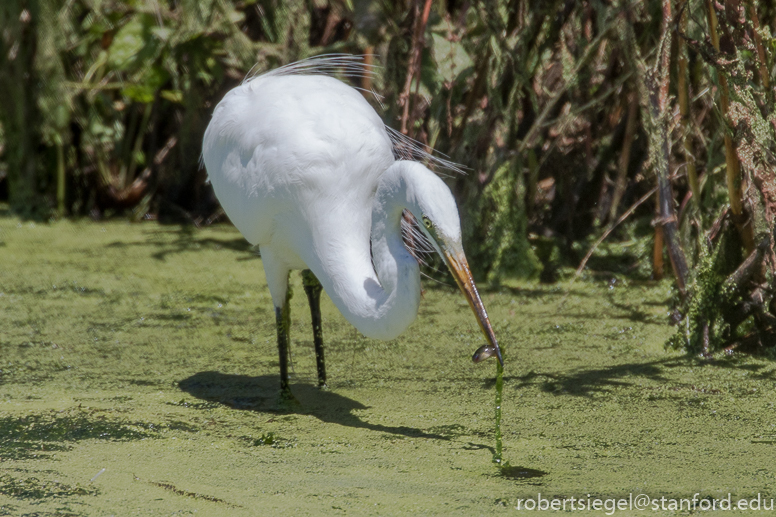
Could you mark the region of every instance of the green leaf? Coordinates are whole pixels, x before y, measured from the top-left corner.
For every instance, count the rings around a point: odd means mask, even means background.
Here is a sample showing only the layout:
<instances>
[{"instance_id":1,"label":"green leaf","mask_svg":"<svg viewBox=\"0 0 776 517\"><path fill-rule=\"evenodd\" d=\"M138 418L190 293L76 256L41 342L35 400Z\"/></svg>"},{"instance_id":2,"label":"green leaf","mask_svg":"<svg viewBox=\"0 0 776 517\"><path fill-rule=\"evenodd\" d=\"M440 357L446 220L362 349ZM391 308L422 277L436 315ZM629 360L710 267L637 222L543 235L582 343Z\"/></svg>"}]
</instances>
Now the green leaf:
<instances>
[{"instance_id":1,"label":"green leaf","mask_svg":"<svg viewBox=\"0 0 776 517\"><path fill-rule=\"evenodd\" d=\"M162 38L166 34L161 30L153 30L157 27L152 16L146 14L138 14L123 26L117 32L109 48L108 64L112 68L123 71L142 68L158 56L161 46Z\"/></svg>"},{"instance_id":2,"label":"green leaf","mask_svg":"<svg viewBox=\"0 0 776 517\"><path fill-rule=\"evenodd\" d=\"M166 27L159 27L158 26L151 28L151 32L155 36L162 42L167 42L170 38L173 32L170 28Z\"/></svg>"},{"instance_id":3,"label":"green leaf","mask_svg":"<svg viewBox=\"0 0 776 517\"><path fill-rule=\"evenodd\" d=\"M139 76L133 84L127 86L122 90L122 94L137 102L146 104L152 102L157 91L166 83L169 78L168 72L159 65L150 68Z\"/></svg>"},{"instance_id":4,"label":"green leaf","mask_svg":"<svg viewBox=\"0 0 776 517\"><path fill-rule=\"evenodd\" d=\"M473 62L463 46L460 42L454 42L450 41L441 34L436 33L432 33L433 47L433 55L438 67L438 73L447 81L454 81L459 74L468 68L473 67Z\"/></svg>"},{"instance_id":5,"label":"green leaf","mask_svg":"<svg viewBox=\"0 0 776 517\"><path fill-rule=\"evenodd\" d=\"M144 25L136 18L134 18L120 29L115 36L109 49L109 57L108 61L111 67L117 68L121 70L125 70L133 65L136 58L145 44L144 39Z\"/></svg>"},{"instance_id":6,"label":"green leaf","mask_svg":"<svg viewBox=\"0 0 776 517\"><path fill-rule=\"evenodd\" d=\"M183 103L183 95L182 91L178 90L162 90L160 94L162 98L175 103Z\"/></svg>"},{"instance_id":7,"label":"green leaf","mask_svg":"<svg viewBox=\"0 0 776 517\"><path fill-rule=\"evenodd\" d=\"M135 101L146 104L152 102L153 102L155 90L147 85L145 84L131 84L122 89L121 94Z\"/></svg>"},{"instance_id":8,"label":"green leaf","mask_svg":"<svg viewBox=\"0 0 776 517\"><path fill-rule=\"evenodd\" d=\"M235 10L233 10L228 13L228 18L230 22L234 24L238 24L243 22L245 18L245 13L241 11Z\"/></svg>"}]
</instances>

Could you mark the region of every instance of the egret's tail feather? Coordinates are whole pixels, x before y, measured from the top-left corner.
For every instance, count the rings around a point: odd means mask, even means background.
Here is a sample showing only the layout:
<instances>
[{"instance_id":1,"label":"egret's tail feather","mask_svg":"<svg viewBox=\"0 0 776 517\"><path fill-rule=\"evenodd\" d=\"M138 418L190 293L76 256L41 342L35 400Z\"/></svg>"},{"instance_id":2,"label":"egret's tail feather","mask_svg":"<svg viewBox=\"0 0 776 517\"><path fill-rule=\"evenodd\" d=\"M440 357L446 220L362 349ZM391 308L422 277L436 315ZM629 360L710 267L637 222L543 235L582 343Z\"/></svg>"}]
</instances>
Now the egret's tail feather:
<instances>
[{"instance_id":1,"label":"egret's tail feather","mask_svg":"<svg viewBox=\"0 0 776 517\"><path fill-rule=\"evenodd\" d=\"M460 174L465 174L463 166L446 159L447 156L392 128L385 126L392 143L395 158L405 160L423 162L436 167Z\"/></svg>"},{"instance_id":2,"label":"egret's tail feather","mask_svg":"<svg viewBox=\"0 0 776 517\"><path fill-rule=\"evenodd\" d=\"M249 82L260 77L269 77L293 75L325 75L330 76L343 75L349 77L363 78L376 76L375 66L365 63L362 56L357 56L345 54L325 54L285 65L265 73L258 73L256 65L251 69L243 82Z\"/></svg>"}]
</instances>

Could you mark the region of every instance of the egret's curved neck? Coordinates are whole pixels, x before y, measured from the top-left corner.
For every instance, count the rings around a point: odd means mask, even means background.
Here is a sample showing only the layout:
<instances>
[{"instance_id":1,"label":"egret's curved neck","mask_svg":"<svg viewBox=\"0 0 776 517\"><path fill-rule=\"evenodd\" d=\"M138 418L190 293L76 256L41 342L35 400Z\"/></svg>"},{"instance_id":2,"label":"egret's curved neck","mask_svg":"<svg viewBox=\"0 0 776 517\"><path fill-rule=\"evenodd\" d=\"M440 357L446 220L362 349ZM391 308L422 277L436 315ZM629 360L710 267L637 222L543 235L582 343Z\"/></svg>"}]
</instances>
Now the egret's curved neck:
<instances>
[{"instance_id":1,"label":"egret's curved neck","mask_svg":"<svg viewBox=\"0 0 776 517\"><path fill-rule=\"evenodd\" d=\"M420 279L418 262L405 247L402 237L401 225L404 210L410 206L409 189L413 176L405 174L404 162L398 161L388 168L381 178L375 195L372 213L371 242L372 256L375 272L388 298L393 305L406 306L393 308L397 318L403 309L411 313L402 330L413 321L417 313L420 297Z\"/></svg>"},{"instance_id":2,"label":"egret's curved neck","mask_svg":"<svg viewBox=\"0 0 776 517\"><path fill-rule=\"evenodd\" d=\"M349 257L324 269L336 268L340 271L325 271L319 277L331 299L350 323L366 336L381 339L394 339L414 321L417 314L420 298L420 280L418 263L404 246L401 230L402 211L411 205L412 187L412 175L407 174L403 162L399 161L389 167L380 178L373 202L371 228L371 263L363 263L370 260L368 253L343 253Z\"/></svg>"}]
</instances>

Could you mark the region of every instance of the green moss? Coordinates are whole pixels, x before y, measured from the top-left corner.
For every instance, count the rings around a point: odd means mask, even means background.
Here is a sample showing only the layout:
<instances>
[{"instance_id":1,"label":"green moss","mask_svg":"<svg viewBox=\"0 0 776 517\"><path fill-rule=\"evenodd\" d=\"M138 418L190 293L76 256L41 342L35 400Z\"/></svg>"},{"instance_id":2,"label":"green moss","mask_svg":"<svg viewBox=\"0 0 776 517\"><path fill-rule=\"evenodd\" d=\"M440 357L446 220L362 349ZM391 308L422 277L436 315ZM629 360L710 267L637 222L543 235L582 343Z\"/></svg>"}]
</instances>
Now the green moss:
<instances>
[{"instance_id":1,"label":"green moss","mask_svg":"<svg viewBox=\"0 0 776 517\"><path fill-rule=\"evenodd\" d=\"M93 487L83 487L79 485L72 486L56 481L49 481L41 480L35 477L20 478L19 479L7 474L0 476L0 493L19 499L31 499L35 500L49 498L90 495L96 495L99 491Z\"/></svg>"},{"instance_id":2,"label":"green moss","mask_svg":"<svg viewBox=\"0 0 776 517\"><path fill-rule=\"evenodd\" d=\"M729 274L733 272L742 259L740 240L733 226L728 224L711 253L706 246L701 247L700 257L693 274L693 281L688 291L689 306L684 310L685 316L679 323L675 334L667 342L667 346L695 353L701 352L703 345L705 324L709 329L709 353L718 352L723 345L732 339L730 325L724 320L724 311L740 299L740 294L736 292L728 292L723 285Z\"/></svg>"},{"instance_id":3,"label":"green moss","mask_svg":"<svg viewBox=\"0 0 776 517\"><path fill-rule=\"evenodd\" d=\"M0 456L7 459L23 459L48 457L50 453L70 450L70 442L93 439L106 440L134 440L144 438L155 434L153 423L129 423L108 419L104 412L73 410L55 412L51 411L40 414L29 414L22 416L0 416Z\"/></svg>"},{"instance_id":4,"label":"green moss","mask_svg":"<svg viewBox=\"0 0 776 517\"><path fill-rule=\"evenodd\" d=\"M485 271L487 280L491 285L497 285L506 278L530 278L543 268L525 237L527 222L522 200L524 195L524 186L518 165L515 160L509 160L499 167L492 180L484 190L482 196L473 203L477 204L467 211L472 217L464 229L470 233L476 233L477 238L467 238L467 241L480 243L479 247L469 250L476 259L473 263L474 271Z\"/></svg>"},{"instance_id":5,"label":"green moss","mask_svg":"<svg viewBox=\"0 0 776 517\"><path fill-rule=\"evenodd\" d=\"M770 417L776 400L773 363L753 357L724 358L710 365L662 347L674 330L667 322L670 283L581 279L565 300L563 287L505 281L499 289L480 292L497 336L507 352L503 380L501 432L504 469L493 469L496 446L494 362L471 364L471 353L485 343L474 317L456 287L427 282L417 321L400 338L386 343L361 337L323 295L322 308L330 390L319 390L306 296L291 299L292 361L291 388L300 406L279 408L275 317L260 261L231 226L191 229L146 224L67 222L35 226L0 217L0 339L0 464L5 488L0 488L0 515L198 514L214 516L368 514L489 515L513 511L517 499L543 494L616 496L634 491L659 496L768 494L776 481L772 458L776 430ZM294 272L290 281L299 290L302 278Z\"/></svg>"}]
</instances>

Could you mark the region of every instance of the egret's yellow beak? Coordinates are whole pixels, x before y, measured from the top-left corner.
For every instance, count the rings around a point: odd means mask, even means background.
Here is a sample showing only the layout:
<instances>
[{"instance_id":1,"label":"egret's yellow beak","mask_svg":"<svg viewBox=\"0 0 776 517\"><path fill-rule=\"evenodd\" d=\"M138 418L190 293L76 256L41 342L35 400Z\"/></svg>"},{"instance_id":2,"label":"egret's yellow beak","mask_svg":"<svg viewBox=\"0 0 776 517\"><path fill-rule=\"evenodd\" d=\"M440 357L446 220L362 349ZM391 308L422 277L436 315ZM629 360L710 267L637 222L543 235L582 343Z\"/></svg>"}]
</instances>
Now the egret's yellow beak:
<instances>
[{"instance_id":1,"label":"egret's yellow beak","mask_svg":"<svg viewBox=\"0 0 776 517\"><path fill-rule=\"evenodd\" d=\"M489 319L474 282L465 256L462 251L455 253L443 248L443 256L452 274L476 316L488 343L476 351L472 358L474 362L479 362L495 355L503 367L503 360L500 349L490 323Z\"/></svg>"}]
</instances>

